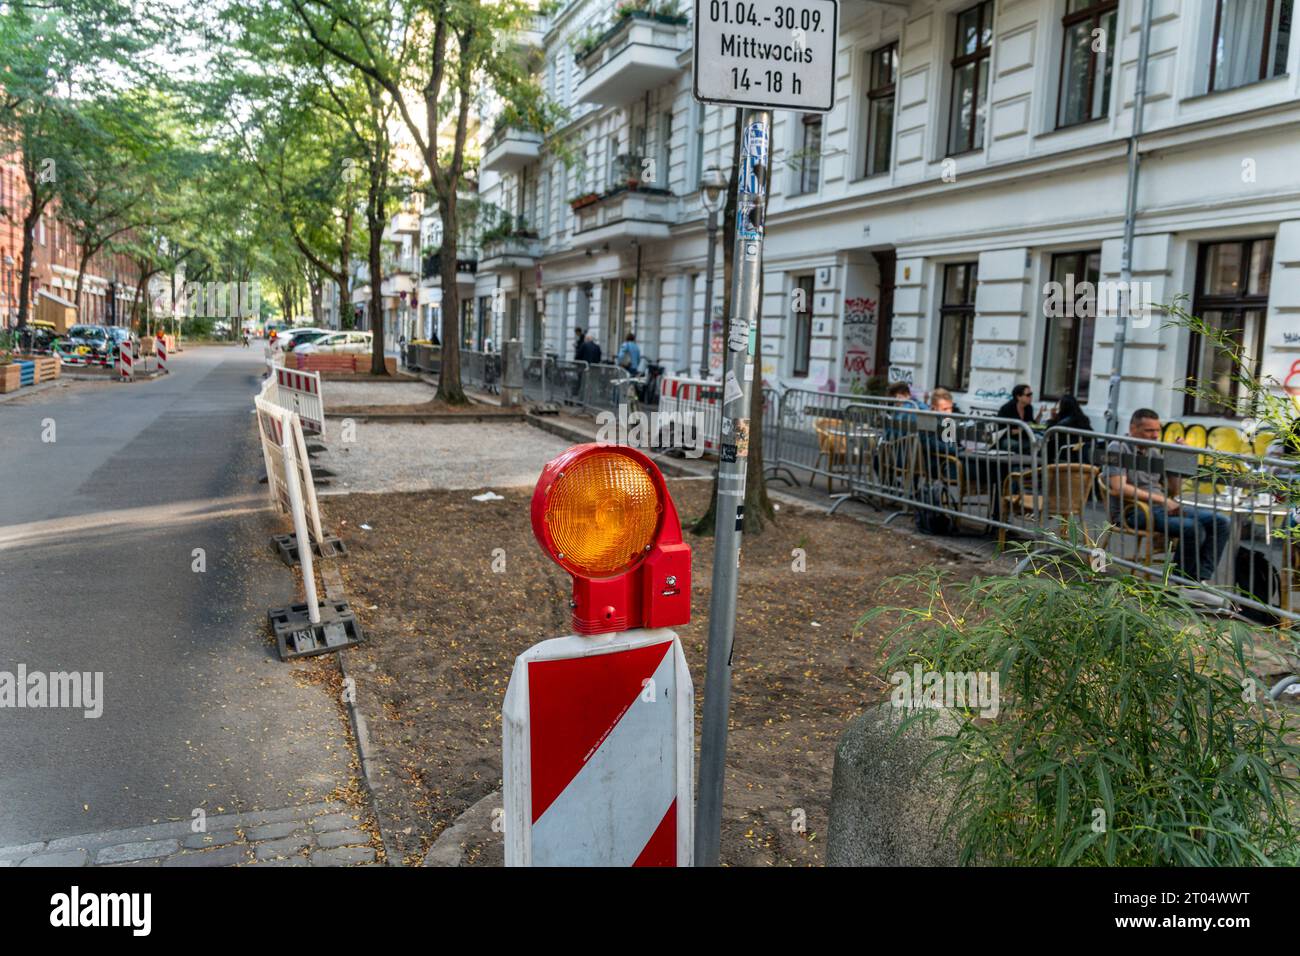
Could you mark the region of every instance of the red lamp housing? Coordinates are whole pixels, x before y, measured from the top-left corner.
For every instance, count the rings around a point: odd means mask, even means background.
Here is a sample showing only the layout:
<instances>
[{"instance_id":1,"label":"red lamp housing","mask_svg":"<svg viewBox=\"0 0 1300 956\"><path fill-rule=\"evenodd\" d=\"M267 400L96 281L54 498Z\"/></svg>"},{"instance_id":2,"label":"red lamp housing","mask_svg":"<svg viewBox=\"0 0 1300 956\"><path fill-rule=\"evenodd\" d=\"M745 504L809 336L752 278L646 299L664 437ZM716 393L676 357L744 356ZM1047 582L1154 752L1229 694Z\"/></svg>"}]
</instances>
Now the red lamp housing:
<instances>
[{"instance_id":1,"label":"red lamp housing","mask_svg":"<svg viewBox=\"0 0 1300 956\"><path fill-rule=\"evenodd\" d=\"M545 465L531 500L532 529L543 550L573 577L572 621L575 632L588 635L646 627L665 627L690 623L691 551L682 539L680 521L660 470L647 456L633 448L594 443L575 446Z\"/></svg>"}]
</instances>

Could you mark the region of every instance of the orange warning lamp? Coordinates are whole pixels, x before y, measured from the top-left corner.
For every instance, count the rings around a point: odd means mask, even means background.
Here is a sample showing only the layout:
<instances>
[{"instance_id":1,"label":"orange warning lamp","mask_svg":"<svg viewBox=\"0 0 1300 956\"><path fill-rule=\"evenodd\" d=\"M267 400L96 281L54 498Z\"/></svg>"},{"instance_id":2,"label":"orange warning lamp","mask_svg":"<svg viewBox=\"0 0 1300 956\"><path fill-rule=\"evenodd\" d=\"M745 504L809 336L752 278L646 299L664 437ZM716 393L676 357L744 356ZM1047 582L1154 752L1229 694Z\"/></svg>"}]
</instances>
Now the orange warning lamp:
<instances>
[{"instance_id":1,"label":"orange warning lamp","mask_svg":"<svg viewBox=\"0 0 1300 956\"><path fill-rule=\"evenodd\" d=\"M667 627L690 622L690 546L682 541L679 518L660 471L648 457L631 447L587 443L572 448L545 465L532 498L531 519L535 536L547 554L573 576L572 619L576 633L593 634L644 627Z\"/></svg>"}]
</instances>

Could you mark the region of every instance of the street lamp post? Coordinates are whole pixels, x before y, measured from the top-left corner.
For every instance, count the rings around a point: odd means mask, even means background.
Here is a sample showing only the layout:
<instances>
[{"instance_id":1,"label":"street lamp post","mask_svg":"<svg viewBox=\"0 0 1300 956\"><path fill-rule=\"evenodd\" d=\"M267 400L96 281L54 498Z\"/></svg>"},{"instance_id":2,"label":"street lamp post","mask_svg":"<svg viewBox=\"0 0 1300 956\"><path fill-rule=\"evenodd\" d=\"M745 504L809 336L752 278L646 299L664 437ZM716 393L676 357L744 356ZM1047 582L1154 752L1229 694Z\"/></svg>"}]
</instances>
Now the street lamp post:
<instances>
[{"instance_id":1,"label":"street lamp post","mask_svg":"<svg viewBox=\"0 0 1300 956\"><path fill-rule=\"evenodd\" d=\"M721 170L711 165L703 173L700 184L700 202L707 214L707 257L704 318L701 352L700 375L702 379L709 377L709 344L712 326L712 311L717 235L718 230L717 213L723 204L727 181Z\"/></svg>"}]
</instances>

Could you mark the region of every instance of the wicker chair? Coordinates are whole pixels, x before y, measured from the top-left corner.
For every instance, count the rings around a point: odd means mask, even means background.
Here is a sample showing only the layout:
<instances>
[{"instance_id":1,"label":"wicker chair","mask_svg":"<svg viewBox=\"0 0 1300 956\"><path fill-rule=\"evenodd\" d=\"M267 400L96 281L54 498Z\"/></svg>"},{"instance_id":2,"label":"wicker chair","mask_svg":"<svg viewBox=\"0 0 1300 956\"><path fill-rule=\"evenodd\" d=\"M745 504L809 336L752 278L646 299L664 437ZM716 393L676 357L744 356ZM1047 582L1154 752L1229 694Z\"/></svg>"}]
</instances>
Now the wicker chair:
<instances>
[{"instance_id":1,"label":"wicker chair","mask_svg":"<svg viewBox=\"0 0 1300 956\"><path fill-rule=\"evenodd\" d=\"M1118 525L1120 531L1134 535L1137 540L1137 557L1146 567L1153 567L1156 553L1165 555L1170 544L1168 536L1157 528L1152 516L1149 503L1131 498L1123 499L1119 508L1111 506L1115 496L1108 486L1102 481L1101 486L1108 514L1119 514ZM1135 514L1141 512L1143 519L1141 528L1132 518Z\"/></svg>"},{"instance_id":2,"label":"wicker chair","mask_svg":"<svg viewBox=\"0 0 1300 956\"><path fill-rule=\"evenodd\" d=\"M835 473L837 464L844 465L847 461L847 437L843 427L843 422L828 418L818 418L813 422L818 444L818 456L816 464L820 465L823 459L827 461L827 487L828 493L832 491L833 475Z\"/></svg>"},{"instance_id":3,"label":"wicker chair","mask_svg":"<svg viewBox=\"0 0 1300 956\"><path fill-rule=\"evenodd\" d=\"M1087 503L1091 500L1100 469L1090 463L1048 464L1040 475L1040 487L1033 489L1032 478L1037 471L1033 469L1011 474L1004 479L1002 491L1002 514L1008 518L1013 515L1059 519L1062 536L1071 517L1082 519ZM999 527L998 550L1005 546L1007 529Z\"/></svg>"}]
</instances>

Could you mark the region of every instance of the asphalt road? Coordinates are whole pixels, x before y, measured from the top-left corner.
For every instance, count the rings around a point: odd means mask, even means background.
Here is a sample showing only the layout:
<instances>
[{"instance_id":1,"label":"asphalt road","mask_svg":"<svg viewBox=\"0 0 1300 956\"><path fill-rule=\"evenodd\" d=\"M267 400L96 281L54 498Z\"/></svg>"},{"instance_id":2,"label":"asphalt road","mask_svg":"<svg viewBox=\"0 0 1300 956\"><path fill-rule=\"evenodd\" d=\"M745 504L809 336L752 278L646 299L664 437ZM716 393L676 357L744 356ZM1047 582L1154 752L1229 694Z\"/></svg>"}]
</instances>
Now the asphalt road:
<instances>
[{"instance_id":1,"label":"asphalt road","mask_svg":"<svg viewBox=\"0 0 1300 956\"><path fill-rule=\"evenodd\" d=\"M349 746L338 709L324 685L307 681L308 664L280 664L265 633L266 608L299 600L293 576L269 551L268 535L279 527L269 510L251 406L264 364L261 348L191 348L173 358L173 374L151 383L77 383L0 404L0 673L74 671L103 674L102 716L87 719L81 710L6 707L0 693L0 846L190 817L196 808L212 813L289 807L317 801L348 780ZM207 570L195 571L196 549L201 549Z\"/></svg>"}]
</instances>

